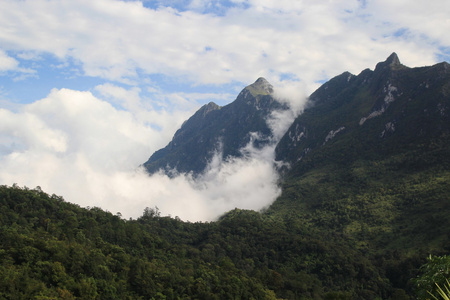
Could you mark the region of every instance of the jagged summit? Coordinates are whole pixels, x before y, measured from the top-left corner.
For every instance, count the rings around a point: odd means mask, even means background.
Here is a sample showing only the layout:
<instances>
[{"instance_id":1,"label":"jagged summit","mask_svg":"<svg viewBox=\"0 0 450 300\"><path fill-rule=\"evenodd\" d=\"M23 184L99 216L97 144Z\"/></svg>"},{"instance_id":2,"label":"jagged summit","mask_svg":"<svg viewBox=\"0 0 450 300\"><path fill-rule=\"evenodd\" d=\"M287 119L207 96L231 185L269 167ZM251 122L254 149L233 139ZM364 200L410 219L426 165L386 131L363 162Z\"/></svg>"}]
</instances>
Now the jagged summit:
<instances>
[{"instance_id":1,"label":"jagged summit","mask_svg":"<svg viewBox=\"0 0 450 300\"><path fill-rule=\"evenodd\" d=\"M254 83L246 87L247 91L248 89L252 95L256 97L258 95L268 95L273 93L273 87L265 78L261 77L259 77Z\"/></svg>"},{"instance_id":2,"label":"jagged summit","mask_svg":"<svg viewBox=\"0 0 450 300\"><path fill-rule=\"evenodd\" d=\"M383 62L381 62L376 65L375 71L377 71L383 69L387 67L393 68L394 67L399 67L403 66L400 61L396 53L394 52Z\"/></svg>"},{"instance_id":3,"label":"jagged summit","mask_svg":"<svg viewBox=\"0 0 450 300\"><path fill-rule=\"evenodd\" d=\"M390 65L397 65L401 64L397 54L394 52L387 58L388 59L384 62L387 63Z\"/></svg>"},{"instance_id":4,"label":"jagged summit","mask_svg":"<svg viewBox=\"0 0 450 300\"><path fill-rule=\"evenodd\" d=\"M203 117L212 111L217 110L221 108L220 106L213 102L209 102L209 103L205 105L200 108L199 113L200 111Z\"/></svg>"}]
</instances>

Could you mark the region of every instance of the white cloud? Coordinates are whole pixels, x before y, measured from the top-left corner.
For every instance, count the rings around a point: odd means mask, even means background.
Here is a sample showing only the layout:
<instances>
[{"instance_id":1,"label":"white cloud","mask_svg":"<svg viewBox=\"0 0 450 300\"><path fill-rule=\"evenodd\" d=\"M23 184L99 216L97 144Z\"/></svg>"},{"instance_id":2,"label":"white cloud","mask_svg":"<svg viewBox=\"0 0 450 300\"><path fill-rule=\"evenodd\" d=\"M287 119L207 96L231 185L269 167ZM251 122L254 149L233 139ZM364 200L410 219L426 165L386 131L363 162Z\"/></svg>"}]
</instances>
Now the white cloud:
<instances>
[{"instance_id":1,"label":"white cloud","mask_svg":"<svg viewBox=\"0 0 450 300\"><path fill-rule=\"evenodd\" d=\"M19 112L14 113L5 109L0 109L0 139L2 146L0 150L0 183L11 185L15 183L30 187L41 186L44 191L61 195L68 201L84 206L97 206L112 212L121 212L124 217L139 217L144 208L158 206L162 213L193 221L213 220L223 213L236 207L258 210L269 205L280 193L277 183L278 176L273 166L274 144L259 151L248 147L244 158L217 163L217 158L211 162L211 167L198 179L194 179L188 174L180 174L172 179L162 173L150 176L137 166L147 160L149 155L166 144L175 130L180 126L180 116L178 110L173 114L161 111L157 112L147 108L143 114L137 114L145 107L137 89L128 90L110 85L104 85L97 88L104 97L116 97L128 111L117 108L87 92L64 89L52 91L46 98L24 106Z\"/></svg>"},{"instance_id":2,"label":"white cloud","mask_svg":"<svg viewBox=\"0 0 450 300\"><path fill-rule=\"evenodd\" d=\"M7 54L4 50L0 49L0 75L5 75L1 73L5 73L8 74L8 72L13 74L12 79L14 81L20 81L27 78L36 76L34 70L27 68L20 67L19 61L12 57Z\"/></svg>"},{"instance_id":3,"label":"white cloud","mask_svg":"<svg viewBox=\"0 0 450 300\"><path fill-rule=\"evenodd\" d=\"M450 20L448 16L450 9L450 2L444 0L432 1L428 1L422 0L411 2L403 0L399 1L394 1L382 0L380 1L368 1L367 6L367 11L375 11L379 14L378 19L382 14L384 22L389 22L394 29L403 29L409 31L413 38L417 41L423 40L428 46L433 46L433 43L438 43L445 47L450 47L450 38L448 34L450 27Z\"/></svg>"},{"instance_id":4,"label":"white cloud","mask_svg":"<svg viewBox=\"0 0 450 300\"><path fill-rule=\"evenodd\" d=\"M0 50L0 72L8 71L17 69L19 64L17 60L9 56L1 49Z\"/></svg>"},{"instance_id":5,"label":"white cloud","mask_svg":"<svg viewBox=\"0 0 450 300\"><path fill-rule=\"evenodd\" d=\"M0 127L0 132L5 134L2 136L4 148L9 142L11 149L15 144L15 147L22 148L28 147L32 151L40 151L42 150L54 152L65 152L67 148L66 138L63 132L57 129L50 128L39 118L32 114L26 113L18 115L7 110L1 109L0 112L0 118L2 121Z\"/></svg>"},{"instance_id":6,"label":"white cloud","mask_svg":"<svg viewBox=\"0 0 450 300\"><path fill-rule=\"evenodd\" d=\"M140 1L126 2L111 0L50 1L40 0L17 1L7 0L0 4L0 41L4 48L10 51L51 53L63 60L69 57L80 63L87 75L132 83L138 77L138 71L147 74L163 74L176 77L180 76L199 84L220 84L234 81L251 82L259 76L279 76L283 73L292 73L308 84L334 76L346 70L357 72L387 57L391 52L396 51L404 62L413 66L433 63L440 47L448 47L450 43L448 34L450 26L446 13L447 1L418 1L404 5L396 1L368 2L365 6L358 2L276 1L247 1L248 7L237 6L226 10L224 16L187 11L179 12L171 8L148 9ZM408 36L395 36L397 31L406 28L409 32ZM203 1L193 1L192 6L208 7Z\"/></svg>"}]
</instances>

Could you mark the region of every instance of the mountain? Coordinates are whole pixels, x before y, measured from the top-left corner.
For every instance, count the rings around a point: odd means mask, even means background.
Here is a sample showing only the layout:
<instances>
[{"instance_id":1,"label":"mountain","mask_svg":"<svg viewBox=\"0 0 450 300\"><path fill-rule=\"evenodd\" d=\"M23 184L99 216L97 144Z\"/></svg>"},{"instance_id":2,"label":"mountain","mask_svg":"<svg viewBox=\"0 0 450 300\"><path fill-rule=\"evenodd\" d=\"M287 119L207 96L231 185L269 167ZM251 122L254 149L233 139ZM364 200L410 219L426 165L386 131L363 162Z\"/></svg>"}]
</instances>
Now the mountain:
<instances>
[{"instance_id":1,"label":"mountain","mask_svg":"<svg viewBox=\"0 0 450 300\"><path fill-rule=\"evenodd\" d=\"M273 97L273 87L266 79L260 78L242 90L235 101L223 107L211 102L200 108L192 117L187 120L175 134L172 140L166 147L155 152L144 165L149 173L154 173L161 169L169 174L173 171L182 172L192 172L196 174L202 172L217 152L223 160L230 156L237 157L242 156L241 149L251 142L257 148L268 144L271 140L272 133L267 123L267 119L274 110L282 110L287 109L286 105L279 102Z\"/></svg>"},{"instance_id":2,"label":"mountain","mask_svg":"<svg viewBox=\"0 0 450 300\"><path fill-rule=\"evenodd\" d=\"M276 159L287 163L291 166L282 170L283 176L281 183L282 194L264 214L271 217L291 220L291 226L334 244L337 249L351 246L364 255L371 267L357 272L354 276L360 280L370 272L382 272L371 276L378 276L401 293L405 290L411 291L412 278L416 277L423 258L431 254L447 254L450 250L449 222L450 206L450 70L450 64L443 62L432 66L413 68L403 66L394 52L386 61L377 64L374 70L365 69L358 76L346 72L325 83L310 96L309 106L296 119L276 147ZM330 268L326 273L341 274L341 268ZM359 296L360 300L372 298L368 296ZM390 297L378 295L385 300ZM406 297L390 299L410 299ZM379 288L384 284L377 282Z\"/></svg>"},{"instance_id":3,"label":"mountain","mask_svg":"<svg viewBox=\"0 0 450 300\"><path fill-rule=\"evenodd\" d=\"M290 163L294 169L306 169L314 160L314 164L323 163L325 158L319 156L326 153L327 158L336 156L346 164L362 157L377 159L409 149L429 146L433 140L446 138L450 131L450 65L445 62L429 67L409 68L401 64L397 56L394 52L387 60L378 64L373 72L367 68L357 76L346 72L328 81L310 96L310 105L294 122L276 147L276 159Z\"/></svg>"},{"instance_id":4,"label":"mountain","mask_svg":"<svg viewBox=\"0 0 450 300\"><path fill-rule=\"evenodd\" d=\"M347 235L368 244L384 236L385 242L394 248L406 245L396 242L403 240L411 246L421 245L426 249L433 246L450 247L448 239L442 236L450 224L444 216L450 212L450 202L447 196L450 192L450 85L450 65L445 62L426 67L409 68L401 64L395 52L385 61L377 64L374 71L367 69L356 76L346 72L325 83L310 96L310 105L296 119L276 147L276 159L287 163L291 166L283 170L282 194L269 209L270 214L289 215L310 219L319 228ZM369 229L373 232L364 236L362 232Z\"/></svg>"}]
</instances>

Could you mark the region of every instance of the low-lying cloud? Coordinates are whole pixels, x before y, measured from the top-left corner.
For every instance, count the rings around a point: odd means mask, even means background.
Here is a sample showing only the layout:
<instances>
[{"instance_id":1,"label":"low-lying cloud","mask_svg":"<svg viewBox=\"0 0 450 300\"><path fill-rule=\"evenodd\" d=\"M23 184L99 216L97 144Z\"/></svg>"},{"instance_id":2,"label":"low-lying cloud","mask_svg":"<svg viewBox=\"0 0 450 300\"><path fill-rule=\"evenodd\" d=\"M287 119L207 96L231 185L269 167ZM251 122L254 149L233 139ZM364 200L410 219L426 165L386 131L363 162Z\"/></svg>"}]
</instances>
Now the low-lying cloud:
<instances>
[{"instance_id":1,"label":"low-lying cloud","mask_svg":"<svg viewBox=\"0 0 450 300\"><path fill-rule=\"evenodd\" d=\"M146 161L153 152L165 146L181 123L194 112L188 109L174 111L156 110L146 106L145 101L140 99L138 90L128 90L109 85L102 85L95 90L101 96L95 96L91 93L64 89L54 90L45 98L23 106L17 112L0 108L0 183L10 185L14 183L32 188L39 186L47 193L61 195L68 201L84 207L99 207L114 213L120 212L124 218L135 218L141 216L145 207L158 207L163 215L177 216L184 220L195 221L206 221L213 220L223 213L236 207L241 208L259 210L271 204L281 192L277 184L278 176L273 164L275 142L297 114L292 110L274 112L268 121L274 133L273 143L262 149L255 149L250 146L243 150L244 156L223 161L216 155L202 175L194 179L190 174L179 174L171 178L161 173L150 176L139 165ZM113 97L117 98L108 102L101 98ZM300 104L302 99L297 98Z\"/></svg>"}]
</instances>

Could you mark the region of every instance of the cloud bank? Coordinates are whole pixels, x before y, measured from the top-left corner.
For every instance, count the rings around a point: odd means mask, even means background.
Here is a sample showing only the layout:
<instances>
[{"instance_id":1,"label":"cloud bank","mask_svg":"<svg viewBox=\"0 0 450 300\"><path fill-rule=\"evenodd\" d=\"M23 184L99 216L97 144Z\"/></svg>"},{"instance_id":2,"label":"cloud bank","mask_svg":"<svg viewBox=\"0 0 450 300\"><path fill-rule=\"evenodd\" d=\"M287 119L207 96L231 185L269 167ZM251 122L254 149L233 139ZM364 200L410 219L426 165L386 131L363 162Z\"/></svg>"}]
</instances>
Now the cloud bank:
<instances>
[{"instance_id":1,"label":"cloud bank","mask_svg":"<svg viewBox=\"0 0 450 300\"><path fill-rule=\"evenodd\" d=\"M105 98L115 94L116 100L128 109L122 110L88 92L75 91L66 89L54 90L45 98L24 106L17 112L0 108L0 166L0 182L10 184L17 183L31 188L39 186L46 192L62 195L66 200L83 206L100 207L114 213L119 212L125 217L139 218L145 207L158 207L163 214L177 216L184 220L197 221L213 220L223 213L236 207L258 210L269 205L280 193L277 183L278 177L273 165L274 144L260 150L248 147L243 158L220 161L216 155L203 175L195 179L187 173L170 178L162 173L149 176L139 165L147 160L151 153L165 146L173 133L181 125L180 120L187 119L189 111L168 113L163 111L144 110L142 101L137 90L127 90L111 85L96 87ZM280 137L280 132L286 130L295 115L291 110L274 113L270 120L276 137Z\"/></svg>"}]
</instances>

